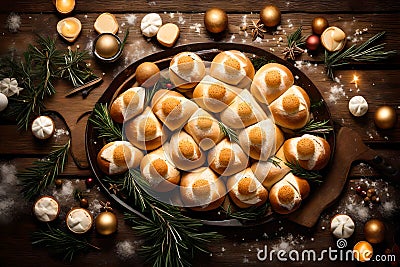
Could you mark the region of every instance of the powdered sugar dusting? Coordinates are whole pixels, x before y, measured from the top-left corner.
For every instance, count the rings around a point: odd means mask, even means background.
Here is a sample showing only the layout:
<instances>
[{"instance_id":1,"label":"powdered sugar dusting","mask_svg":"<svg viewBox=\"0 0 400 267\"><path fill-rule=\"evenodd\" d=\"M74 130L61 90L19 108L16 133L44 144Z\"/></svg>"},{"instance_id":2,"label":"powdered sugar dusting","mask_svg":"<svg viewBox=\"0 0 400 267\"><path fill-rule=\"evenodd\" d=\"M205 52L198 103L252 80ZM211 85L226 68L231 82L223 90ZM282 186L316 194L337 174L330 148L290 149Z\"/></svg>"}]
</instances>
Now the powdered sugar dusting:
<instances>
[{"instance_id":1,"label":"powdered sugar dusting","mask_svg":"<svg viewBox=\"0 0 400 267\"><path fill-rule=\"evenodd\" d=\"M135 14L129 14L125 16L125 20L126 19L128 24L130 25L134 25L136 23L137 17Z\"/></svg>"},{"instance_id":2,"label":"powdered sugar dusting","mask_svg":"<svg viewBox=\"0 0 400 267\"><path fill-rule=\"evenodd\" d=\"M137 246L141 243L140 241L136 241L132 242L127 240L123 241L122 241L116 244L116 252L117 256L123 260L126 260L131 258L135 255Z\"/></svg>"},{"instance_id":3,"label":"powdered sugar dusting","mask_svg":"<svg viewBox=\"0 0 400 267\"><path fill-rule=\"evenodd\" d=\"M10 14L7 19L7 24L6 26L10 32L15 33L18 31L21 25L21 18L18 14L14 13L10 13Z\"/></svg>"},{"instance_id":4,"label":"powdered sugar dusting","mask_svg":"<svg viewBox=\"0 0 400 267\"><path fill-rule=\"evenodd\" d=\"M336 104L338 100L342 97L346 96L346 94L343 88L343 85L339 85L335 84L330 89L328 97L328 101L331 103L332 103Z\"/></svg>"}]
</instances>

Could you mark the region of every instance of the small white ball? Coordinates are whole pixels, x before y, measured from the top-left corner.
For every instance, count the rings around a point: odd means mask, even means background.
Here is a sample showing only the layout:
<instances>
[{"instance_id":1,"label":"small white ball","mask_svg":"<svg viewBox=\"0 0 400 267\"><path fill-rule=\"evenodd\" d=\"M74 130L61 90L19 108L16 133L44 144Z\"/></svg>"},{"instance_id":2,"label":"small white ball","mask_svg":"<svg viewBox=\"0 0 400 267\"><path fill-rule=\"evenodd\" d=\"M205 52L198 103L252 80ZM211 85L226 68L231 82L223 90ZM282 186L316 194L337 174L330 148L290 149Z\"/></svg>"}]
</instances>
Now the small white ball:
<instances>
[{"instance_id":1,"label":"small white ball","mask_svg":"<svg viewBox=\"0 0 400 267\"><path fill-rule=\"evenodd\" d=\"M357 117L358 117L362 116L366 114L368 110L368 104L364 97L360 96L355 96L349 100L349 110L351 114Z\"/></svg>"},{"instance_id":2,"label":"small white ball","mask_svg":"<svg viewBox=\"0 0 400 267\"><path fill-rule=\"evenodd\" d=\"M0 93L0 112L6 109L8 105L8 98L2 93Z\"/></svg>"},{"instance_id":3,"label":"small white ball","mask_svg":"<svg viewBox=\"0 0 400 267\"><path fill-rule=\"evenodd\" d=\"M39 139L44 140L49 138L53 135L55 128L54 122L50 117L46 116L38 116L32 123L31 129L34 136Z\"/></svg>"},{"instance_id":4,"label":"small white ball","mask_svg":"<svg viewBox=\"0 0 400 267\"><path fill-rule=\"evenodd\" d=\"M146 36L147 37L152 37L156 35L162 24L162 20L159 14L155 13L150 13L146 15L145 15L141 21L141 28L142 34Z\"/></svg>"}]
</instances>

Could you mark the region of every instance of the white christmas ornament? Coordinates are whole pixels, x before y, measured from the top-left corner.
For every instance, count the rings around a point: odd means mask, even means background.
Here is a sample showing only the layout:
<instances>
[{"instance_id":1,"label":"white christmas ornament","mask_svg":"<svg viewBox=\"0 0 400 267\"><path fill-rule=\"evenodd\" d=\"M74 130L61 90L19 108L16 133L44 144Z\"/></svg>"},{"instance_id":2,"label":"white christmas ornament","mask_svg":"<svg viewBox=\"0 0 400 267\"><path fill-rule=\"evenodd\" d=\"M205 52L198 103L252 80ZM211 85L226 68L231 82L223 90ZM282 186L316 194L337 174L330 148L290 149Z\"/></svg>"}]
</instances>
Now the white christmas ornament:
<instances>
[{"instance_id":1,"label":"white christmas ornament","mask_svg":"<svg viewBox=\"0 0 400 267\"><path fill-rule=\"evenodd\" d=\"M8 105L8 100L6 96L2 93L0 93L0 112L6 109Z\"/></svg>"},{"instance_id":2,"label":"white christmas ornament","mask_svg":"<svg viewBox=\"0 0 400 267\"><path fill-rule=\"evenodd\" d=\"M54 123L52 119L50 117L46 116L39 116L33 121L32 126L32 132L35 137L42 140L47 139L51 137L54 131Z\"/></svg>"},{"instance_id":3,"label":"white christmas ornament","mask_svg":"<svg viewBox=\"0 0 400 267\"><path fill-rule=\"evenodd\" d=\"M152 37L156 35L158 31L162 24L162 20L160 16L156 13L150 13L146 15L145 15L141 21L141 28L142 34L146 36L147 37Z\"/></svg>"},{"instance_id":4,"label":"white christmas ornament","mask_svg":"<svg viewBox=\"0 0 400 267\"><path fill-rule=\"evenodd\" d=\"M4 79L0 81L0 92L4 94L5 96L9 97L15 94L19 95L19 92L23 90L23 88L19 87L18 88L18 83L16 79L14 78L4 78Z\"/></svg>"},{"instance_id":5,"label":"white christmas ornament","mask_svg":"<svg viewBox=\"0 0 400 267\"><path fill-rule=\"evenodd\" d=\"M347 215L339 214L332 218L331 223L331 230L333 235L338 238L347 238L351 236L354 233L355 227L354 221Z\"/></svg>"},{"instance_id":6,"label":"white christmas ornament","mask_svg":"<svg viewBox=\"0 0 400 267\"><path fill-rule=\"evenodd\" d=\"M368 104L364 97L360 96L355 96L349 100L349 110L353 116L359 117L362 116L366 114L368 110Z\"/></svg>"}]
</instances>

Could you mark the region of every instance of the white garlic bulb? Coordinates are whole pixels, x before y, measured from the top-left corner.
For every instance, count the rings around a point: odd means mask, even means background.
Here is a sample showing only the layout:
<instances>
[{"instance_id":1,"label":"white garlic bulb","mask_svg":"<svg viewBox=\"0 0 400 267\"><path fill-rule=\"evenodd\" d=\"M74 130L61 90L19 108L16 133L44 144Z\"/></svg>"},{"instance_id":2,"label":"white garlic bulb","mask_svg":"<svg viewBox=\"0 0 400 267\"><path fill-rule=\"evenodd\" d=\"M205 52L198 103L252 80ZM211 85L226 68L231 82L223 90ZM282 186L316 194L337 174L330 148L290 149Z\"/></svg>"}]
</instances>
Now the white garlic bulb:
<instances>
[{"instance_id":1,"label":"white garlic bulb","mask_svg":"<svg viewBox=\"0 0 400 267\"><path fill-rule=\"evenodd\" d=\"M331 223L331 231L334 236L338 238L347 238L351 236L354 233L355 227L354 221L347 215L339 214L332 218Z\"/></svg>"},{"instance_id":2,"label":"white garlic bulb","mask_svg":"<svg viewBox=\"0 0 400 267\"><path fill-rule=\"evenodd\" d=\"M31 129L33 134L36 138L44 140L50 138L54 132L55 127L53 121L50 117L46 116L39 116L33 121Z\"/></svg>"},{"instance_id":3,"label":"white garlic bulb","mask_svg":"<svg viewBox=\"0 0 400 267\"><path fill-rule=\"evenodd\" d=\"M20 94L18 93L24 89L20 87L18 87L18 83L16 79L14 78L5 78L0 81L0 92L4 94L5 96L9 97L15 94Z\"/></svg>"},{"instance_id":4,"label":"white garlic bulb","mask_svg":"<svg viewBox=\"0 0 400 267\"><path fill-rule=\"evenodd\" d=\"M150 13L146 15L145 15L142 20L141 23L141 28L142 34L146 36L147 37L152 37L156 35L158 31L162 24L162 20L160 16L156 13Z\"/></svg>"},{"instance_id":5,"label":"white garlic bulb","mask_svg":"<svg viewBox=\"0 0 400 267\"><path fill-rule=\"evenodd\" d=\"M366 114L368 110L368 104L364 97L360 96L355 96L349 100L349 110L351 114L357 117L358 117L362 116Z\"/></svg>"},{"instance_id":6,"label":"white garlic bulb","mask_svg":"<svg viewBox=\"0 0 400 267\"><path fill-rule=\"evenodd\" d=\"M8 105L8 98L2 93L0 93L0 112L6 109Z\"/></svg>"}]
</instances>

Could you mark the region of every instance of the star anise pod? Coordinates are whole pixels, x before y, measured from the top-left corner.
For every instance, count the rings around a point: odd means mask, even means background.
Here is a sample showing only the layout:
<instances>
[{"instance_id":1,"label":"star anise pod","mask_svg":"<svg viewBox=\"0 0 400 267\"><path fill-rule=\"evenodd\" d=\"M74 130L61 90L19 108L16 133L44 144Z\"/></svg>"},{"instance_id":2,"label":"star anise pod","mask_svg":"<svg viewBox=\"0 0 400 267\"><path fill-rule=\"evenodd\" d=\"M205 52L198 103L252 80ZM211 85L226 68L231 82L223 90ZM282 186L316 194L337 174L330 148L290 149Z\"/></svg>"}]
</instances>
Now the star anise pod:
<instances>
[{"instance_id":1,"label":"star anise pod","mask_svg":"<svg viewBox=\"0 0 400 267\"><path fill-rule=\"evenodd\" d=\"M266 33L266 31L264 27L264 24L260 21L262 20L258 20L256 21L252 20L252 25L249 27L252 28L252 41L254 41L257 37L264 38L264 33Z\"/></svg>"},{"instance_id":2,"label":"star anise pod","mask_svg":"<svg viewBox=\"0 0 400 267\"><path fill-rule=\"evenodd\" d=\"M109 188L107 189L111 191L116 195L120 190L120 186L116 184L110 184Z\"/></svg>"},{"instance_id":3,"label":"star anise pod","mask_svg":"<svg viewBox=\"0 0 400 267\"><path fill-rule=\"evenodd\" d=\"M299 27L294 33L287 35L288 46L284 49L283 53L285 57L286 58L290 58L291 60L295 60L296 56L297 56L305 52L305 50L301 48L299 47L303 45L304 45L306 37L301 36L302 28L303 27Z\"/></svg>"}]
</instances>

